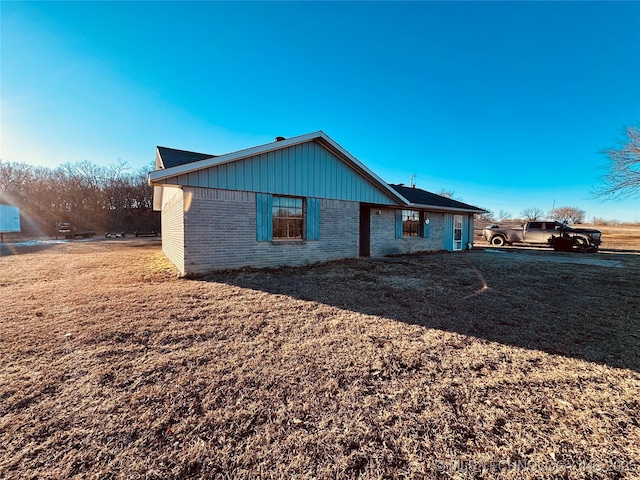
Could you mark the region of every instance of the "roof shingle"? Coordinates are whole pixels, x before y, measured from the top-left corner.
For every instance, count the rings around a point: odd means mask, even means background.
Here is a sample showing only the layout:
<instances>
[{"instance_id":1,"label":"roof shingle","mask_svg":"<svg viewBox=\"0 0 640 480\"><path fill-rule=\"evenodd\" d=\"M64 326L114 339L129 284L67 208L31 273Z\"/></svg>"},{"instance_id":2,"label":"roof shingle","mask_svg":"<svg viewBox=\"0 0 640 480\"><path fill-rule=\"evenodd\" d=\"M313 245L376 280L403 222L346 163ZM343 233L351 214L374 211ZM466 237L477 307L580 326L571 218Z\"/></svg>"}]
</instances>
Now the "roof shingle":
<instances>
[{"instance_id":1,"label":"roof shingle","mask_svg":"<svg viewBox=\"0 0 640 480\"><path fill-rule=\"evenodd\" d=\"M216 157L216 155L207 154L175 149L166 147L158 146L157 148L164 167L166 169L210 158Z\"/></svg>"},{"instance_id":2,"label":"roof shingle","mask_svg":"<svg viewBox=\"0 0 640 480\"><path fill-rule=\"evenodd\" d=\"M472 211L479 213L484 213L486 210L470 205L417 188L413 187L408 187L403 185L389 184L391 188L395 190L411 203L417 205L456 209Z\"/></svg>"}]
</instances>

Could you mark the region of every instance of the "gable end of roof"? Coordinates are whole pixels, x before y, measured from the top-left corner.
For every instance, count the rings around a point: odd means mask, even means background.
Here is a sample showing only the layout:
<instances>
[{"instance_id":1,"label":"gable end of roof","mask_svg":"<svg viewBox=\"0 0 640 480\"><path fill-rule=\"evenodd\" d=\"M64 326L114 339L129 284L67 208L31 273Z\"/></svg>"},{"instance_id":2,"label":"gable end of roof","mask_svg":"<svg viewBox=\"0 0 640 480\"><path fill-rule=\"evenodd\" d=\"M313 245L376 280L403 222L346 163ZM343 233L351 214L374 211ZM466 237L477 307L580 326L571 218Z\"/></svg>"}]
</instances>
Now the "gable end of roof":
<instances>
[{"instance_id":1,"label":"gable end of roof","mask_svg":"<svg viewBox=\"0 0 640 480\"><path fill-rule=\"evenodd\" d=\"M169 147L157 146L157 155L160 160L161 164L156 166L166 169L188 164L210 158L216 157L216 155L195 152L170 148Z\"/></svg>"}]
</instances>

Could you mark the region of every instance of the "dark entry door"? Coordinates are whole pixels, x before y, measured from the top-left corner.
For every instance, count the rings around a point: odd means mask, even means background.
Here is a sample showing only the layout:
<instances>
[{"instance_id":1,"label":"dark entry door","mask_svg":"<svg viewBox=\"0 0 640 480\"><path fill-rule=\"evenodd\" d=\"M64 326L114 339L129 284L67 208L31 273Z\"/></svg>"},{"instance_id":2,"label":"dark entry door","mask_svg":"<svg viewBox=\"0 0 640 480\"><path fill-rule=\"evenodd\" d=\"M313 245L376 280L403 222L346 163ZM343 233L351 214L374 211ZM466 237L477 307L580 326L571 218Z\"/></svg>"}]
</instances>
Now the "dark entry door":
<instances>
[{"instance_id":1,"label":"dark entry door","mask_svg":"<svg viewBox=\"0 0 640 480\"><path fill-rule=\"evenodd\" d=\"M369 257L370 255L370 235L371 231L370 222L370 212L371 206L362 204L360 206L360 226L359 231L360 233L359 238L360 236L359 255Z\"/></svg>"}]
</instances>

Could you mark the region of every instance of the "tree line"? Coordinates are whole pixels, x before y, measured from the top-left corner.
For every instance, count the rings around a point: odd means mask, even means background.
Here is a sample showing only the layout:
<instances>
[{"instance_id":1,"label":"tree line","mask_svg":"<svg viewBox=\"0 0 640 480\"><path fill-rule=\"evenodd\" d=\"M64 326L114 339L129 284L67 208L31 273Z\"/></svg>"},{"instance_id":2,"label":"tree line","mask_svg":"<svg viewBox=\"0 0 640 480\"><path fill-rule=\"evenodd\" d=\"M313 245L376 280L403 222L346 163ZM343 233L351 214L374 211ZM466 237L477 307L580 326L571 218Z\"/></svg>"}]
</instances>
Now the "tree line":
<instances>
[{"instance_id":1,"label":"tree line","mask_svg":"<svg viewBox=\"0 0 640 480\"><path fill-rule=\"evenodd\" d=\"M121 161L114 165L102 167L87 161L68 163L52 168L0 160L0 203L20 208L22 233L30 235L53 235L56 231L56 222L70 222L74 229L101 232L113 231L160 230L160 212L153 212L153 189L147 184L147 173L153 166L133 171L126 163Z\"/></svg>"}]
</instances>

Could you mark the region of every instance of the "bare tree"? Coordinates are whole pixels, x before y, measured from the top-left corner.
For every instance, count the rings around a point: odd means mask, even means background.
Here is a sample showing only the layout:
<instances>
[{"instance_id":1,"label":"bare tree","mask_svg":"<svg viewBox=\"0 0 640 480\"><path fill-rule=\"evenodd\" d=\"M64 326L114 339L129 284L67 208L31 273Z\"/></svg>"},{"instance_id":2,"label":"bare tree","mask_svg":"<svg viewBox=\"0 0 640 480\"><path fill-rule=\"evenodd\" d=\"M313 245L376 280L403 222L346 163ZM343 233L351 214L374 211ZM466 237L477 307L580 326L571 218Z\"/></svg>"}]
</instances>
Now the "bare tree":
<instances>
[{"instance_id":1,"label":"bare tree","mask_svg":"<svg viewBox=\"0 0 640 480\"><path fill-rule=\"evenodd\" d=\"M511 218L512 216L511 212L500 210L497 216L497 218L499 221L503 221Z\"/></svg>"},{"instance_id":2,"label":"bare tree","mask_svg":"<svg viewBox=\"0 0 640 480\"><path fill-rule=\"evenodd\" d=\"M535 221L539 218L543 216L544 212L540 209L536 207L532 207L530 208L524 209L520 214L522 217L528 221Z\"/></svg>"},{"instance_id":3,"label":"bare tree","mask_svg":"<svg viewBox=\"0 0 640 480\"><path fill-rule=\"evenodd\" d=\"M444 189L441 189L438 193L437 191L437 195L448 198L452 199L455 192L453 191L448 191Z\"/></svg>"},{"instance_id":4,"label":"bare tree","mask_svg":"<svg viewBox=\"0 0 640 480\"><path fill-rule=\"evenodd\" d=\"M485 222L489 223L494 221L494 215L492 211L490 210L485 209L487 213L477 214L475 215L475 219L480 222Z\"/></svg>"},{"instance_id":5,"label":"bare tree","mask_svg":"<svg viewBox=\"0 0 640 480\"><path fill-rule=\"evenodd\" d=\"M550 217L555 220L565 223L574 223L578 224L583 222L585 215L585 211L574 207L559 207L554 209L550 213Z\"/></svg>"},{"instance_id":6,"label":"bare tree","mask_svg":"<svg viewBox=\"0 0 640 480\"><path fill-rule=\"evenodd\" d=\"M632 126L627 128L626 133L627 138L623 140L619 141L619 148L615 149L605 149L602 153L607 156L610 163L606 174L602 178L604 184L593 192L596 197L607 198L624 198L640 196L640 126Z\"/></svg>"}]
</instances>

